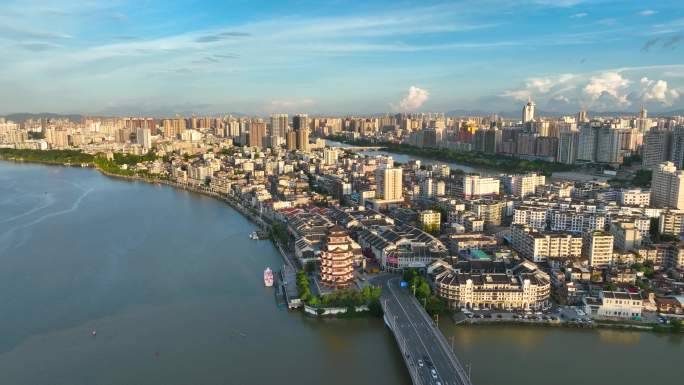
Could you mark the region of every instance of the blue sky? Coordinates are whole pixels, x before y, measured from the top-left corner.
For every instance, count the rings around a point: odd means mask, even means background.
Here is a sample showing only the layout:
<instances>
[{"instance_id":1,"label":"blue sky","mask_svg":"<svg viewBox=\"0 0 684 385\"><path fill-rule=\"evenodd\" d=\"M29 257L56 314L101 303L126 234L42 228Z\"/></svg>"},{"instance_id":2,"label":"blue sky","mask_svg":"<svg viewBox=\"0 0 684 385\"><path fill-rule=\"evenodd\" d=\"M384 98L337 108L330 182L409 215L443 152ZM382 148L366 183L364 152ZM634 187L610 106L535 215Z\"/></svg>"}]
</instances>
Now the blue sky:
<instances>
[{"instance_id":1,"label":"blue sky","mask_svg":"<svg viewBox=\"0 0 684 385\"><path fill-rule=\"evenodd\" d=\"M411 2L407 1L79 1L0 1L0 47L4 53L0 68L0 113L23 112L50 112L103 114L153 114L234 112L265 114L276 112L363 113L398 111L447 111L459 109L494 111L516 110L530 96L542 110L573 112L580 108L595 110L636 110L643 104L654 112L684 108L684 5L679 1L540 0Z\"/></svg>"}]
</instances>

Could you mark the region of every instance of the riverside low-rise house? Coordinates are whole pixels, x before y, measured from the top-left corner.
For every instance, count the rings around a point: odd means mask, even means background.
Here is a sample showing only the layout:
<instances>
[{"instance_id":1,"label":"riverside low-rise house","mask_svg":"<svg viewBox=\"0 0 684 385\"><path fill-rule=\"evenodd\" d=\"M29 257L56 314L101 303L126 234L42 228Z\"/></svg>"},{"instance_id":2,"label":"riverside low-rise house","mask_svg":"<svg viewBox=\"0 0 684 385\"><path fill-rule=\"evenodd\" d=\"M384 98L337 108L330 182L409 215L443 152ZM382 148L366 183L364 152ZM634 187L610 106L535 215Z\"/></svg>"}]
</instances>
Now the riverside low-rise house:
<instances>
[{"instance_id":1,"label":"riverside low-rise house","mask_svg":"<svg viewBox=\"0 0 684 385\"><path fill-rule=\"evenodd\" d=\"M548 274L540 270L537 265L530 261L524 261L516 265L499 261L459 261L452 265L441 260L435 262L428 267L428 274L433 278L438 295L446 301L449 307L454 308L464 307L474 309L538 310L547 307L550 293L550 278Z\"/></svg>"},{"instance_id":2,"label":"riverside low-rise house","mask_svg":"<svg viewBox=\"0 0 684 385\"><path fill-rule=\"evenodd\" d=\"M661 297L656 297L655 300L658 312L663 315L675 315L684 316L684 296L665 296Z\"/></svg>"},{"instance_id":3,"label":"riverside low-rise house","mask_svg":"<svg viewBox=\"0 0 684 385\"><path fill-rule=\"evenodd\" d=\"M643 304L643 300L641 294L637 293L610 291L602 291L598 298L590 297L585 297L584 302L585 308L585 312L589 315L599 318L641 319Z\"/></svg>"},{"instance_id":4,"label":"riverside low-rise house","mask_svg":"<svg viewBox=\"0 0 684 385\"><path fill-rule=\"evenodd\" d=\"M628 268L626 269L611 269L608 273L608 280L613 283L618 284L624 284L635 285L637 277L637 273L634 269Z\"/></svg>"}]
</instances>

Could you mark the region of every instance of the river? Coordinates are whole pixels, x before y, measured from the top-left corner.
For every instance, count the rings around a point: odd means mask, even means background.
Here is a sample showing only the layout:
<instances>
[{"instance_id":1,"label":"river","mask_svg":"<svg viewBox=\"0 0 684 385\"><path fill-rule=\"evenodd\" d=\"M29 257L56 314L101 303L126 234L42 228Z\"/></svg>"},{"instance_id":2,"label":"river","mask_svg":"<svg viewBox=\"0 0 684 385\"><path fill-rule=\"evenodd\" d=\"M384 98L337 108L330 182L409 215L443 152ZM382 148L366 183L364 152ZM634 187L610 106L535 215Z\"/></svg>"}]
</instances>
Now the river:
<instances>
[{"instance_id":1,"label":"river","mask_svg":"<svg viewBox=\"0 0 684 385\"><path fill-rule=\"evenodd\" d=\"M263 287L262 273L265 266L279 267L282 260L270 242L249 240L253 225L224 203L207 197L169 187L107 178L95 170L0 162L0 381L2 385L59 384L331 384L409 385L408 375L391 334L380 319L316 320L276 307L272 289ZM444 320L442 326L448 339L453 336L458 355L464 363L472 363L472 379L478 385L506 383L512 385L599 383L603 385L634 385L646 383L678 383L684 375L681 359L682 337L649 333L506 327L457 327Z\"/></svg>"},{"instance_id":2,"label":"river","mask_svg":"<svg viewBox=\"0 0 684 385\"><path fill-rule=\"evenodd\" d=\"M411 160L420 160L422 165L435 164L444 164L449 166L453 170L458 169L468 173L476 173L485 176L496 176L501 175L504 171L452 162L446 162L438 160L404 154L385 151L371 150L354 151L360 155L375 156L381 155L386 156L390 156L396 161L403 164ZM602 175L598 175L593 171L585 169L579 169L574 171L554 172L551 177L551 181L560 181L565 180L582 182L595 180L605 182L609 180L610 176ZM326 140L326 146L351 149L356 146L336 141Z\"/></svg>"},{"instance_id":3,"label":"river","mask_svg":"<svg viewBox=\"0 0 684 385\"><path fill-rule=\"evenodd\" d=\"M368 156L376 156L380 155L387 156L391 156L396 161L403 164L408 162L411 160L420 160L422 165L433 164L444 164L450 166L451 169L459 169L467 173L478 173L487 176L498 175L502 173L496 170L480 167L451 162L446 162L433 159L391 152L374 150L363 150L361 151L355 151L356 153ZM357 146L330 140L325 140L327 146L351 149Z\"/></svg>"}]
</instances>

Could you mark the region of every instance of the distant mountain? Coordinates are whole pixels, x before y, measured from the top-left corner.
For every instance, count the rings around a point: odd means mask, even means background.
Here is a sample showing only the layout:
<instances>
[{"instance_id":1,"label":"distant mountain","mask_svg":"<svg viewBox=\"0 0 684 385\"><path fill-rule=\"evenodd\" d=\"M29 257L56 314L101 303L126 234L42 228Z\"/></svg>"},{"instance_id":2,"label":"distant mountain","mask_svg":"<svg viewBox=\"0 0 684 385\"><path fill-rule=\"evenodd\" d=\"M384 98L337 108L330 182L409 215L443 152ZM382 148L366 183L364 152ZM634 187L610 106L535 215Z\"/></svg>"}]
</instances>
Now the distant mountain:
<instances>
[{"instance_id":1,"label":"distant mountain","mask_svg":"<svg viewBox=\"0 0 684 385\"><path fill-rule=\"evenodd\" d=\"M501 111L497 112L480 110L454 110L446 113L447 116L488 116L495 114L506 119L521 119L521 111ZM603 116L606 117L631 116L638 116L640 111L587 111L589 117ZM580 111L574 112L548 111L542 110L537 110L534 116L551 117L574 116ZM648 115L652 117L657 117L684 116L684 109L680 109L676 110L659 112L648 111Z\"/></svg>"},{"instance_id":2,"label":"distant mountain","mask_svg":"<svg viewBox=\"0 0 684 385\"><path fill-rule=\"evenodd\" d=\"M456 109L458 110L454 110L446 112L447 117L448 116L488 116L494 114L496 114L503 117L502 112L496 112L480 110L474 110Z\"/></svg>"},{"instance_id":3,"label":"distant mountain","mask_svg":"<svg viewBox=\"0 0 684 385\"><path fill-rule=\"evenodd\" d=\"M53 118L67 118L72 121L79 122L83 116L79 114L62 114L50 113L44 112L46 113L18 113L8 114L4 116L7 120L10 120L19 123L23 122L29 119Z\"/></svg>"},{"instance_id":4,"label":"distant mountain","mask_svg":"<svg viewBox=\"0 0 684 385\"><path fill-rule=\"evenodd\" d=\"M684 116L684 109L677 109L679 110L674 110L660 113L656 113L652 115L663 116Z\"/></svg>"}]
</instances>

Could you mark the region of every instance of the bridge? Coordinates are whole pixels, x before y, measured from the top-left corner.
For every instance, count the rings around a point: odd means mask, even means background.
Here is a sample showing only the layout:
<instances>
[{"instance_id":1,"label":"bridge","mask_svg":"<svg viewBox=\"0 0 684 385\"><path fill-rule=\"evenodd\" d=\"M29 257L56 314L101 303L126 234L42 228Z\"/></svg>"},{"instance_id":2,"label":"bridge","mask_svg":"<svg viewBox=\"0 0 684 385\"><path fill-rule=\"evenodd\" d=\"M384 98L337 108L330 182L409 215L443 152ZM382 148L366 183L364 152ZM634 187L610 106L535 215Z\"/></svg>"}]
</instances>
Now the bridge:
<instances>
[{"instance_id":1,"label":"bridge","mask_svg":"<svg viewBox=\"0 0 684 385\"><path fill-rule=\"evenodd\" d=\"M385 321L394 335L414 385L472 385L469 376L466 372L441 332L413 295L407 290L399 287L400 277L390 277L380 281L383 290L381 300Z\"/></svg>"}]
</instances>

